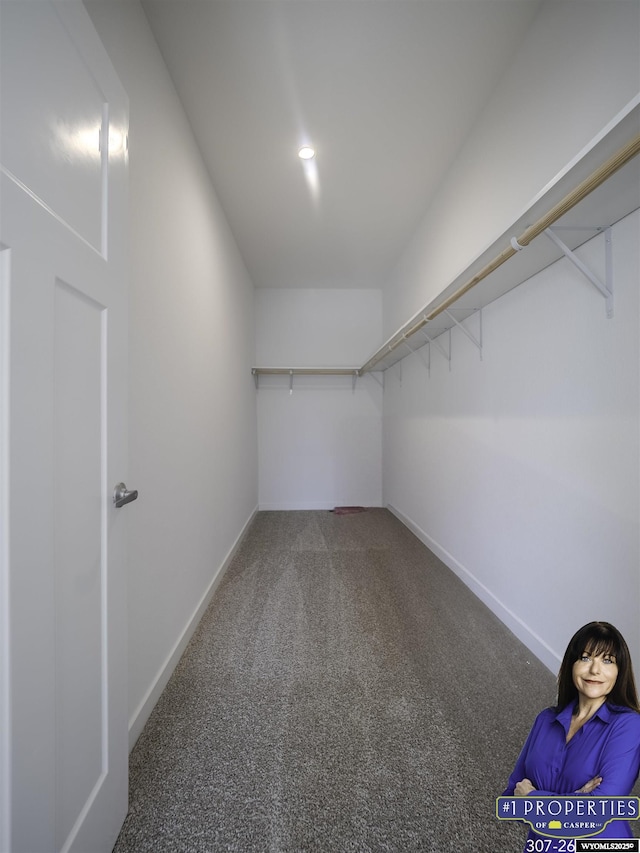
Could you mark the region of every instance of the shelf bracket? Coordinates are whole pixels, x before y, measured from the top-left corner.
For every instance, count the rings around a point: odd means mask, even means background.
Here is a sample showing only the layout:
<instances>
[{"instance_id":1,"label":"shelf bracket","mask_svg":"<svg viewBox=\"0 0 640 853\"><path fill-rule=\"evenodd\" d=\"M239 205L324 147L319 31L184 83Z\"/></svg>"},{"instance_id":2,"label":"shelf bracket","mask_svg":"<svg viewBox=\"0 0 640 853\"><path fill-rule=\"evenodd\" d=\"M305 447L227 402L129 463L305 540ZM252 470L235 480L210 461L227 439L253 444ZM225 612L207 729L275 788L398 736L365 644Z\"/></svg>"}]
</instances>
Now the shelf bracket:
<instances>
[{"instance_id":1,"label":"shelf bracket","mask_svg":"<svg viewBox=\"0 0 640 853\"><path fill-rule=\"evenodd\" d=\"M356 384L358 376L358 372L354 370L352 377L352 393L355 393L356 388Z\"/></svg>"},{"instance_id":2,"label":"shelf bracket","mask_svg":"<svg viewBox=\"0 0 640 853\"><path fill-rule=\"evenodd\" d=\"M259 372L254 369L252 369L252 373L254 377L254 381L256 390L259 390Z\"/></svg>"},{"instance_id":3,"label":"shelf bracket","mask_svg":"<svg viewBox=\"0 0 640 853\"><path fill-rule=\"evenodd\" d=\"M605 297L607 318L613 318L613 271L611 226L605 228L597 229L604 232L605 236L605 283L603 283L597 275L560 239L552 227L547 228L544 232L576 267L596 288Z\"/></svg>"},{"instance_id":4,"label":"shelf bracket","mask_svg":"<svg viewBox=\"0 0 640 853\"><path fill-rule=\"evenodd\" d=\"M464 324L462 321L458 321L453 315L449 309L445 309L444 313L450 318L453 322L468 338L479 350L480 360L483 360L482 345L482 308L480 308L477 313L479 314L479 339L476 338Z\"/></svg>"},{"instance_id":5,"label":"shelf bracket","mask_svg":"<svg viewBox=\"0 0 640 853\"><path fill-rule=\"evenodd\" d=\"M290 370L289 373L290 378L289 385L289 391L290 397L293 393L293 379L294 373L293 375L293 370Z\"/></svg>"},{"instance_id":6,"label":"shelf bracket","mask_svg":"<svg viewBox=\"0 0 640 853\"><path fill-rule=\"evenodd\" d=\"M441 353L448 362L449 366L449 371L451 371L451 329L448 330L449 345L449 349L448 353L436 338L432 339L423 328L418 331L428 340L429 345L433 344Z\"/></svg>"},{"instance_id":7,"label":"shelf bracket","mask_svg":"<svg viewBox=\"0 0 640 853\"><path fill-rule=\"evenodd\" d=\"M426 360L422 354L422 348L416 349L416 352L420 359L423 363L427 371L428 378L430 378L431 360L431 344L429 340L426 345L427 349L427 356ZM428 322L426 316L423 316L425 326Z\"/></svg>"},{"instance_id":8,"label":"shelf bracket","mask_svg":"<svg viewBox=\"0 0 640 853\"><path fill-rule=\"evenodd\" d=\"M402 341L408 348L412 353L417 355L420 359L424 365L428 372L428 376L430 376L430 348L429 350L428 361L425 360L421 352L421 347L413 348L409 343L407 339L407 335L404 335Z\"/></svg>"},{"instance_id":9,"label":"shelf bracket","mask_svg":"<svg viewBox=\"0 0 640 853\"><path fill-rule=\"evenodd\" d=\"M371 371L367 374L369 375L379 384L382 389L384 389L384 377L385 375L383 371L381 374L381 379L375 372Z\"/></svg>"},{"instance_id":10,"label":"shelf bracket","mask_svg":"<svg viewBox=\"0 0 640 853\"><path fill-rule=\"evenodd\" d=\"M428 377L430 377L430 343L427 343L427 358L425 359L422 353L422 348L415 350L416 353L422 362L427 371Z\"/></svg>"},{"instance_id":11,"label":"shelf bracket","mask_svg":"<svg viewBox=\"0 0 640 853\"><path fill-rule=\"evenodd\" d=\"M408 342L406 334L402 336L402 338L401 343L405 345L409 350L412 353L416 352L415 351Z\"/></svg>"}]
</instances>

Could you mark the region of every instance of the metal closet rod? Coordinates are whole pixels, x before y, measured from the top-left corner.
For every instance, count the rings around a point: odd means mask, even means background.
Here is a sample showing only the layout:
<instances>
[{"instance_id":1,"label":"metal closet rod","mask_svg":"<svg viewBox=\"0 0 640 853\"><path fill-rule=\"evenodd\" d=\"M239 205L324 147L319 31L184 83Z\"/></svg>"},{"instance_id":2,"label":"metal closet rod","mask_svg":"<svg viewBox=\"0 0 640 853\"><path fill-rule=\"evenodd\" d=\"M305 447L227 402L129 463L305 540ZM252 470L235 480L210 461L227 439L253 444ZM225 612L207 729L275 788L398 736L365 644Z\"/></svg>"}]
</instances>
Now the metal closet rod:
<instances>
[{"instance_id":1,"label":"metal closet rod","mask_svg":"<svg viewBox=\"0 0 640 853\"><path fill-rule=\"evenodd\" d=\"M499 267L543 232L592 192L635 156L640 152L640 133L604 163L537 221L526 229L520 237L512 239L510 246L506 248L463 285L429 312L425 314L409 328L398 332L391 342L385 345L366 362L358 372L361 375L372 370L375 365L387 356L409 337L422 328Z\"/></svg>"}]
</instances>

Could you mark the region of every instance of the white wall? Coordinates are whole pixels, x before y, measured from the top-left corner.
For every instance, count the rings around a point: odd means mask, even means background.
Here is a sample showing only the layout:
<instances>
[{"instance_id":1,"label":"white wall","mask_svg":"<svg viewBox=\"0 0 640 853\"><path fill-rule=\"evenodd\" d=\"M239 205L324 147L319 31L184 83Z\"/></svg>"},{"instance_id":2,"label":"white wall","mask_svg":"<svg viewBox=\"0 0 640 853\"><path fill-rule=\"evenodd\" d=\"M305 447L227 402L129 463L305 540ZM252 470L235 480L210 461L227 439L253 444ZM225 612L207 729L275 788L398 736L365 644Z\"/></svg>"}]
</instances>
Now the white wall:
<instances>
[{"instance_id":1,"label":"white wall","mask_svg":"<svg viewBox=\"0 0 640 853\"><path fill-rule=\"evenodd\" d=\"M168 74L138 1L86 3L101 37L130 98L131 289L130 294L130 487L139 489L140 499L129 508L129 663L130 741L135 740L179 657L220 572L257 506L257 447L255 391L250 372L254 354L253 289Z\"/></svg>"},{"instance_id":2,"label":"white wall","mask_svg":"<svg viewBox=\"0 0 640 853\"><path fill-rule=\"evenodd\" d=\"M394 510L554 672L571 634L590 619L602 619L617 625L627 638L636 661L640 660L639 484L640 480L639 362L640 316L638 293L640 215L636 211L613 228L615 317L606 320L604 299L567 260L560 261L483 310L483 359L459 329L452 333L453 353L451 373L445 360L432 352L430 379L417 354L402 361L402 384L397 369L386 371L384 430L384 497ZM602 276L604 263L603 235L577 251Z\"/></svg>"},{"instance_id":3,"label":"white wall","mask_svg":"<svg viewBox=\"0 0 640 853\"><path fill-rule=\"evenodd\" d=\"M441 184L419 229L412 239L384 291L384 330L386 339L439 294L524 213L538 196L561 176L574 159L638 94L640 87L640 3L623 0L549 0L541 8L511 66L480 115L477 124Z\"/></svg>"},{"instance_id":4,"label":"white wall","mask_svg":"<svg viewBox=\"0 0 640 853\"><path fill-rule=\"evenodd\" d=\"M566 260L558 262L483 311L484 361L460 331L454 331L453 370L433 351L431 379L416 355L402 361L402 386L396 369L387 370L384 406L384 499L554 672L569 636L583 623L596 618L612 621L626 634L636 660L640 660L639 402L638 213L624 219L614 230L615 318L607 321L602 298ZM385 333L387 337L434 297L526 210L529 204L638 94L640 87L640 4L616 1L580 3L556 1L544 4L514 61L452 169L385 291ZM604 275L602 236L579 250Z\"/></svg>"},{"instance_id":5,"label":"white wall","mask_svg":"<svg viewBox=\"0 0 640 853\"><path fill-rule=\"evenodd\" d=\"M259 504L261 509L327 509L344 505L380 506L382 497L382 389L371 375L358 379L354 391L351 377L295 377L293 394L289 394L289 377L260 377L258 396L259 471ZM379 344L382 331L382 299L379 290L314 290L256 289L256 365L264 367L360 367Z\"/></svg>"}]
</instances>

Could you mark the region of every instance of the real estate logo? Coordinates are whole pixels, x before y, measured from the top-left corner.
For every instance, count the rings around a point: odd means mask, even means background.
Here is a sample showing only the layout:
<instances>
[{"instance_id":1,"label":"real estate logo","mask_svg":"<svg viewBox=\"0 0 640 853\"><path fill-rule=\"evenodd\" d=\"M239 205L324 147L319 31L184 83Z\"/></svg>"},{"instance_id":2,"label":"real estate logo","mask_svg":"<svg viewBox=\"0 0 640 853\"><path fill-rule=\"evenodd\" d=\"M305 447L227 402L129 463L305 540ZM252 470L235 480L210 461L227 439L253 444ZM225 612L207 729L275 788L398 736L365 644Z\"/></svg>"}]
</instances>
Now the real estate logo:
<instances>
[{"instance_id":1,"label":"real estate logo","mask_svg":"<svg viewBox=\"0 0 640 853\"><path fill-rule=\"evenodd\" d=\"M499 797L496 801L496 816L502 820L518 820L528 823L537 834L554 838L582 838L595 835L601 832L609 822L619 820L637 820L640 816L640 797L595 797L573 796L560 797L540 796L527 796L525 797Z\"/></svg>"}]
</instances>

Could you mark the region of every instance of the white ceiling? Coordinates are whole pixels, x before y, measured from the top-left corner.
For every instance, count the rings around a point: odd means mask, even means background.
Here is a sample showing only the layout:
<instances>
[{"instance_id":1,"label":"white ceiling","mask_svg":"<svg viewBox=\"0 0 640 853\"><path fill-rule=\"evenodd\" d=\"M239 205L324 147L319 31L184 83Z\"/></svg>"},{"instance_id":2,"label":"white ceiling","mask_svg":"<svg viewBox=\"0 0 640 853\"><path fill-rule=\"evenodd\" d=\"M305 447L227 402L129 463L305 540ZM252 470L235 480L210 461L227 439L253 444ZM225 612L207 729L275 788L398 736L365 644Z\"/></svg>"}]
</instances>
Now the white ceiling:
<instances>
[{"instance_id":1,"label":"white ceiling","mask_svg":"<svg viewBox=\"0 0 640 853\"><path fill-rule=\"evenodd\" d=\"M143 0L143 5L197 139L220 200L255 287L382 287L429 205L429 201L502 74L506 71L539 7L541 0ZM297 148L305 141L317 147L315 184L297 157Z\"/></svg>"}]
</instances>

